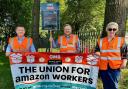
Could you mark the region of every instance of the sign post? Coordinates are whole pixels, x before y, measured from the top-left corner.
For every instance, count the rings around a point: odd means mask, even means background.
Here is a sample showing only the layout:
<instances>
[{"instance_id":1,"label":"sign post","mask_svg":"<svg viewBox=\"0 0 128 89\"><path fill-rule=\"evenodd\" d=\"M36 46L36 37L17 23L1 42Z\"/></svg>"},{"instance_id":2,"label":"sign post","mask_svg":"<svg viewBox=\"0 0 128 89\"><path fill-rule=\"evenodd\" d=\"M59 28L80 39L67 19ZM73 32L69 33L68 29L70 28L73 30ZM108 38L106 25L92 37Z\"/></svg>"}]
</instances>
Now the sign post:
<instances>
[{"instance_id":1,"label":"sign post","mask_svg":"<svg viewBox=\"0 0 128 89\"><path fill-rule=\"evenodd\" d=\"M60 19L59 12L60 14L59 7L59 3L43 3L42 5L41 3L41 8L42 22L42 29L45 30L50 30L50 37L52 37L52 31L55 30L59 30L60 28ZM50 52L52 52L52 42L50 42Z\"/></svg>"},{"instance_id":2,"label":"sign post","mask_svg":"<svg viewBox=\"0 0 128 89\"><path fill-rule=\"evenodd\" d=\"M50 52L52 52L52 47L53 49L52 45L52 42L50 42ZM52 31L50 29L50 38L54 38L52 36Z\"/></svg>"}]
</instances>

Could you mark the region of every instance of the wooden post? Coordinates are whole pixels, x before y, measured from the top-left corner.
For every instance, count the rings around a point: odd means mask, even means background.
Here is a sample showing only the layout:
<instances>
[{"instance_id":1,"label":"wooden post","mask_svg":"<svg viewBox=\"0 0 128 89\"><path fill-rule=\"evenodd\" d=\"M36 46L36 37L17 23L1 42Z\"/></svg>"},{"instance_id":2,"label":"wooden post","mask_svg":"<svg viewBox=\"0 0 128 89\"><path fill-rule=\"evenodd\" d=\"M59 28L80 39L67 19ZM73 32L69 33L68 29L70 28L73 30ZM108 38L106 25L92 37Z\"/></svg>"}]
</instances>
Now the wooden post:
<instances>
[{"instance_id":1,"label":"wooden post","mask_svg":"<svg viewBox=\"0 0 128 89\"><path fill-rule=\"evenodd\" d=\"M50 44L50 52L52 52L52 47L53 49L52 43L51 41ZM50 30L50 39L52 36L52 30Z\"/></svg>"}]
</instances>

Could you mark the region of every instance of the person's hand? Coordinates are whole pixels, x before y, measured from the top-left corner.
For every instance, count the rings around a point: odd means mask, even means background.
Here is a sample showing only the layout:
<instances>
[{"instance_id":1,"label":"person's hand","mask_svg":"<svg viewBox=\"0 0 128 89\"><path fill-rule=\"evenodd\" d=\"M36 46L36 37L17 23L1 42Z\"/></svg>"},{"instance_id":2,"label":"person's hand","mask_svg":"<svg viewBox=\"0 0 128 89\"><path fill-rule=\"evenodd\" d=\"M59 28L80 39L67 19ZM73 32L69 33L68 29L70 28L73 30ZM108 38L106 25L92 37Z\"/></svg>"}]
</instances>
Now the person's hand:
<instances>
[{"instance_id":1,"label":"person's hand","mask_svg":"<svg viewBox=\"0 0 128 89\"><path fill-rule=\"evenodd\" d=\"M50 37L49 40L51 42L53 42L53 37Z\"/></svg>"},{"instance_id":2,"label":"person's hand","mask_svg":"<svg viewBox=\"0 0 128 89\"><path fill-rule=\"evenodd\" d=\"M5 54L7 57L10 56L10 52L6 52L6 54Z\"/></svg>"},{"instance_id":3,"label":"person's hand","mask_svg":"<svg viewBox=\"0 0 128 89\"><path fill-rule=\"evenodd\" d=\"M119 68L124 69L126 67L127 63L127 59L123 59L122 62L121 67Z\"/></svg>"}]
</instances>

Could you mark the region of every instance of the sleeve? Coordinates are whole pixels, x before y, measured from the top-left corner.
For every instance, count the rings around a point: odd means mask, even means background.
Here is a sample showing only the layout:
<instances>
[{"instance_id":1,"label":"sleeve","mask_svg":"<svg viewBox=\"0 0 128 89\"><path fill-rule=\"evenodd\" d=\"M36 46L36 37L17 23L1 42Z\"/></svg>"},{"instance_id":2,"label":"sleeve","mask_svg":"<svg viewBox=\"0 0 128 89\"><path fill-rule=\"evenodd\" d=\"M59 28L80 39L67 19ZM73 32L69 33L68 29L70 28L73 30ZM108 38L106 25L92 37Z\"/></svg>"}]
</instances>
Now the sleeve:
<instances>
[{"instance_id":1,"label":"sleeve","mask_svg":"<svg viewBox=\"0 0 128 89\"><path fill-rule=\"evenodd\" d=\"M6 52L11 52L11 47L9 43L6 49Z\"/></svg>"},{"instance_id":2,"label":"sleeve","mask_svg":"<svg viewBox=\"0 0 128 89\"><path fill-rule=\"evenodd\" d=\"M97 42L95 49L95 52L100 52L100 48Z\"/></svg>"},{"instance_id":3,"label":"sleeve","mask_svg":"<svg viewBox=\"0 0 128 89\"><path fill-rule=\"evenodd\" d=\"M31 37L30 39L30 52L36 52L36 51L35 47L33 43L33 39Z\"/></svg>"},{"instance_id":4,"label":"sleeve","mask_svg":"<svg viewBox=\"0 0 128 89\"><path fill-rule=\"evenodd\" d=\"M55 41L54 39L52 42L53 49L54 48L60 48L60 39L61 35L60 37L59 35L58 40Z\"/></svg>"},{"instance_id":5,"label":"sleeve","mask_svg":"<svg viewBox=\"0 0 128 89\"><path fill-rule=\"evenodd\" d=\"M30 48L30 52L36 52L36 50L34 45L33 42Z\"/></svg>"},{"instance_id":6,"label":"sleeve","mask_svg":"<svg viewBox=\"0 0 128 89\"><path fill-rule=\"evenodd\" d=\"M122 59L128 59L128 46L125 42L124 36L123 38L122 36L121 45L121 55Z\"/></svg>"},{"instance_id":7,"label":"sleeve","mask_svg":"<svg viewBox=\"0 0 128 89\"><path fill-rule=\"evenodd\" d=\"M77 52L80 52L81 48L80 43L80 41L78 37L77 46L76 44Z\"/></svg>"},{"instance_id":8,"label":"sleeve","mask_svg":"<svg viewBox=\"0 0 128 89\"><path fill-rule=\"evenodd\" d=\"M121 53L122 59L128 59L128 45L124 44L121 49Z\"/></svg>"},{"instance_id":9,"label":"sleeve","mask_svg":"<svg viewBox=\"0 0 128 89\"><path fill-rule=\"evenodd\" d=\"M58 47L59 48L60 47L57 39L56 41L54 40L53 39L52 44L53 48L57 48Z\"/></svg>"}]
</instances>

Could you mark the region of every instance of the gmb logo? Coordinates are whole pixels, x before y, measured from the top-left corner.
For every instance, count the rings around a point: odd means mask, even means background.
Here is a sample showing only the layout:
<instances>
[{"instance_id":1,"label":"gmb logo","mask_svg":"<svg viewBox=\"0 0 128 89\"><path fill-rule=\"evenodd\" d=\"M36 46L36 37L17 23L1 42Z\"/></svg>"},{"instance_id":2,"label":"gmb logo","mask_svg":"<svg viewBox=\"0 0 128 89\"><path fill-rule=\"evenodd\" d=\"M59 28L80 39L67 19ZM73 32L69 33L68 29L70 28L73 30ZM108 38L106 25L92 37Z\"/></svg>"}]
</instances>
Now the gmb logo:
<instances>
[{"instance_id":1,"label":"gmb logo","mask_svg":"<svg viewBox=\"0 0 128 89\"><path fill-rule=\"evenodd\" d=\"M35 62L35 56L31 55L27 55L29 56L26 56L27 60L27 62L31 63Z\"/></svg>"},{"instance_id":2,"label":"gmb logo","mask_svg":"<svg viewBox=\"0 0 128 89\"><path fill-rule=\"evenodd\" d=\"M82 63L83 57L84 56L75 56L75 62L78 63Z\"/></svg>"},{"instance_id":3,"label":"gmb logo","mask_svg":"<svg viewBox=\"0 0 128 89\"><path fill-rule=\"evenodd\" d=\"M10 55L11 58L13 63L21 63L22 61L22 54L18 53L16 53L18 54L14 53Z\"/></svg>"}]
</instances>

